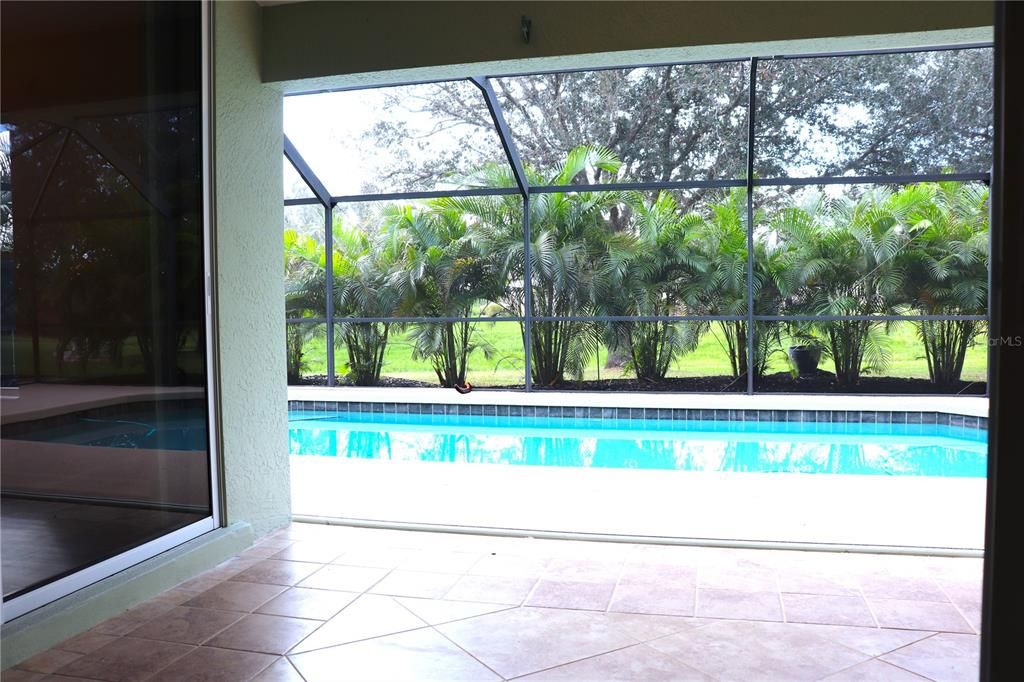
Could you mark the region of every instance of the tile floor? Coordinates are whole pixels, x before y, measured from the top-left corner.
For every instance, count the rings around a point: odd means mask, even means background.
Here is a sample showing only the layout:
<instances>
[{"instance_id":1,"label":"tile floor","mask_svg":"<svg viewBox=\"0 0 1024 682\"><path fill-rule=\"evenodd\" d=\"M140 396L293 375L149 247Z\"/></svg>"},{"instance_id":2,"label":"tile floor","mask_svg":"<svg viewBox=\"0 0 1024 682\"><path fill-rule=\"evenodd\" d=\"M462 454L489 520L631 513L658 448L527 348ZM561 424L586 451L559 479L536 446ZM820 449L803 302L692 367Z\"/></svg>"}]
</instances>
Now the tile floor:
<instances>
[{"instance_id":1,"label":"tile floor","mask_svg":"<svg viewBox=\"0 0 1024 682\"><path fill-rule=\"evenodd\" d=\"M227 562L3 673L4 682L44 680L166 681L473 680L819 680L972 680L977 678L981 559L962 559L636 545L422 533L294 524Z\"/></svg>"}]
</instances>

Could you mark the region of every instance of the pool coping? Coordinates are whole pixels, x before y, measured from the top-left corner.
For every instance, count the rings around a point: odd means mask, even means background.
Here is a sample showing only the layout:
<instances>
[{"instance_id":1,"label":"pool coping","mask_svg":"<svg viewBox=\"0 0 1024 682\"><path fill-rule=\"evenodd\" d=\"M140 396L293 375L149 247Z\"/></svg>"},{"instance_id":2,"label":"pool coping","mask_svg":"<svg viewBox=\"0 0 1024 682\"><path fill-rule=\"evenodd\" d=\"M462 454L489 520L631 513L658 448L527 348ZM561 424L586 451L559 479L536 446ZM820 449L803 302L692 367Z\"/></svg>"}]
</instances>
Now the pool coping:
<instances>
[{"instance_id":1,"label":"pool coping","mask_svg":"<svg viewBox=\"0 0 1024 682\"><path fill-rule=\"evenodd\" d=\"M356 411L361 412L586 418L714 420L891 423L933 423L970 428L987 428L989 400L985 397L820 395L791 394L775 395L648 394L639 393L478 391L464 396L451 389L429 388L288 387L288 408L315 411Z\"/></svg>"}]
</instances>

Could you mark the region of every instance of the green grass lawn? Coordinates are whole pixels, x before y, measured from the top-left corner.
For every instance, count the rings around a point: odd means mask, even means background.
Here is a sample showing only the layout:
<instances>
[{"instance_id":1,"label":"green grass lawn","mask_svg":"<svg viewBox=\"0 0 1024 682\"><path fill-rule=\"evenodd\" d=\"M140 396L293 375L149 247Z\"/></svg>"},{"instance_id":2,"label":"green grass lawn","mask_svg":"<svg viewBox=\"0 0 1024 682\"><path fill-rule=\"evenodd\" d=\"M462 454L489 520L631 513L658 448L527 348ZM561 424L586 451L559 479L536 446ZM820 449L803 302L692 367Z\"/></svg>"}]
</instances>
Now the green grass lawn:
<instances>
[{"instance_id":1,"label":"green grass lawn","mask_svg":"<svg viewBox=\"0 0 1024 682\"><path fill-rule=\"evenodd\" d=\"M469 380L478 386L522 384L524 360L519 325L513 322L478 323L477 330L479 348L470 357ZM66 362L61 373L56 370L55 339L45 337L40 339L42 375L74 380L90 377L122 377L137 376L144 373L142 356L133 338L126 342L121 364L117 364L102 356L90 360L85 370L75 361ZM928 374L922 348L912 323L895 325L888 336L891 360L884 376L910 378L927 378ZM676 359L670 372L672 377L721 376L731 374L728 359L717 330L713 327L694 351ZM428 361L413 359L412 345L408 332L395 334L386 351L383 375L434 383L436 377ZM322 332L310 340L305 347L306 375L326 374L325 337ZM987 358L983 339L968 351L962 378L968 381L985 381ZM584 373L585 380L625 377L623 367L607 367L608 349L602 345ZM14 339L15 361L20 375L31 374L32 360L31 338L20 336ZM188 371L198 373L202 365L201 356L192 349L180 352L179 365ZM788 371L788 360L781 351L771 358L769 373ZM337 361L339 373L345 360L344 346L338 346ZM830 360L825 357L819 366L831 372ZM485 345L489 350L489 357L482 349Z\"/></svg>"},{"instance_id":2,"label":"green grass lawn","mask_svg":"<svg viewBox=\"0 0 1024 682\"><path fill-rule=\"evenodd\" d=\"M481 346L486 345L493 350L489 359L482 350L475 351L470 358L469 380L477 386L523 384L523 353L519 325L513 322L479 323L476 331ZM719 333L713 328L702 340L694 351L676 359L669 375L674 377L721 376L731 374L727 353ZM883 376L907 378L928 378L927 365L913 324L897 324L889 333L888 339L891 361ZM414 360L408 334L398 333L388 345L382 375L434 383L436 377L428 362ZM969 381L985 381L987 358L983 340L968 350L962 379ZM325 338L322 333L307 343L305 351L307 364L306 375L326 374ZM608 351L603 345L584 373L585 380L618 378L626 375L622 367L607 367ZM782 351L771 357L769 373L789 371L788 359ZM340 373L345 356L344 347L339 345L336 358ZM832 372L830 359L823 358L819 367Z\"/></svg>"}]
</instances>

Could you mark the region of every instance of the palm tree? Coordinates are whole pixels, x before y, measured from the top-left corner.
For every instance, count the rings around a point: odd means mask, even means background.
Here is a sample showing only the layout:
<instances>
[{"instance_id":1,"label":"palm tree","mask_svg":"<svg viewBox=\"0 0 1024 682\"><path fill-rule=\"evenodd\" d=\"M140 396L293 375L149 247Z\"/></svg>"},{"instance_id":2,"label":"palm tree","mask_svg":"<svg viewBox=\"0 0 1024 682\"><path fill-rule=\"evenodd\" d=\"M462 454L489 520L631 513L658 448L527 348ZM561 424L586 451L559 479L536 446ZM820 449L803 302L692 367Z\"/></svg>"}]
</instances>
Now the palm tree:
<instances>
[{"instance_id":1,"label":"palm tree","mask_svg":"<svg viewBox=\"0 0 1024 682\"><path fill-rule=\"evenodd\" d=\"M471 317L480 301L494 295L495 281L493 264L481 255L474 234L457 204L447 199L436 199L421 210L410 206L393 206L386 214L384 221L387 230L398 231L403 253L388 279L402 300L402 312L413 316L447 318ZM474 342L477 323L446 320L413 325L414 358L429 359L442 387L463 386L466 381L468 357L479 348L490 358L491 346Z\"/></svg>"},{"instance_id":2,"label":"palm tree","mask_svg":"<svg viewBox=\"0 0 1024 682\"><path fill-rule=\"evenodd\" d=\"M747 316L747 197L745 188L732 188L720 200L710 204L710 215L699 229L693 243L699 259L694 259L696 276L687 288L686 298L694 310L706 315L731 316ZM766 247L763 240L756 240L755 245L753 279L752 283L755 309L759 311L772 308L779 296L779 285L783 280L781 258ZM748 369L747 339L750 332L746 319L734 320L719 320L712 323L720 333L720 340L728 356L733 378L746 376ZM755 337L754 374L759 377L765 373L770 356L778 347L778 326L770 323L762 326ZM760 219L759 212L755 217L755 225Z\"/></svg>"},{"instance_id":3,"label":"palm tree","mask_svg":"<svg viewBox=\"0 0 1024 682\"><path fill-rule=\"evenodd\" d=\"M323 317L325 309L326 258L322 243L314 237L303 235L293 229L284 230L284 265L286 285L286 317ZM304 358L304 346L317 332L318 327L312 324L290 323L286 325L287 361L287 379L290 384L300 383L302 371L307 368Z\"/></svg>"},{"instance_id":4,"label":"palm tree","mask_svg":"<svg viewBox=\"0 0 1024 682\"><path fill-rule=\"evenodd\" d=\"M374 238L369 237L369 229L346 226L336 217L333 226L333 271L334 287L333 298L335 313L338 317L392 317L399 308L400 295L389 276L402 254L400 235L395 232L373 228ZM360 386L370 386L378 384L393 321L373 321L351 322L343 321L338 326L347 352L346 374L351 382Z\"/></svg>"},{"instance_id":5,"label":"palm tree","mask_svg":"<svg viewBox=\"0 0 1024 682\"><path fill-rule=\"evenodd\" d=\"M608 313L617 316L666 316L686 314L685 291L699 263L692 250L693 236L705 223L696 212L683 215L672 193L660 191L649 204L641 192L628 196L630 230L635 241L624 262L621 277L608 277L612 290L599 298L599 305L604 302ZM654 321L616 322L609 326L609 344L613 347L624 346L629 356L628 366L641 381L657 382L664 379L674 357L695 348L700 337L700 325L688 322Z\"/></svg>"},{"instance_id":6,"label":"palm tree","mask_svg":"<svg viewBox=\"0 0 1024 682\"><path fill-rule=\"evenodd\" d=\"M629 235L611 233L608 220L624 195L616 192L557 192L533 195L530 200L530 313L537 318L560 318L594 314L598 293L607 290L607 280L621 270ZM525 311L524 280L524 241L521 198L507 196L478 198L474 197L451 199L451 206L465 213L480 235L480 250L493 262L498 281L505 283L495 300L508 315L523 316ZM524 345L530 349L533 382L540 386L553 386L569 377L580 377L589 358L596 352L599 342L599 327L589 322L561 319L541 319L534 322L529 339L521 322ZM566 185L589 169L614 175L620 163L610 150L595 146L582 146L571 150L561 168L550 177L528 168L531 185ZM494 167L479 172L490 184L507 180L508 170Z\"/></svg>"},{"instance_id":7,"label":"palm tree","mask_svg":"<svg viewBox=\"0 0 1024 682\"><path fill-rule=\"evenodd\" d=\"M896 193L885 187L871 190L858 199L844 198L833 200L821 197L805 206L786 211L776 225L789 243L794 293L789 302L794 312L823 316L865 316L897 313L901 303L905 270L898 255L910 244L912 217L926 195L912 188ZM880 322L873 320L816 321L812 326L825 338L825 351L833 361L837 382L845 387L855 385L864 372L884 370L889 357Z\"/></svg>"},{"instance_id":8,"label":"palm tree","mask_svg":"<svg viewBox=\"0 0 1024 682\"><path fill-rule=\"evenodd\" d=\"M923 315L982 315L986 313L988 291L988 190L984 186L955 182L921 184L920 190L927 193L929 200L921 202L913 217L913 244L904 257L906 272L906 296L911 306ZM942 388L950 388L960 380L967 350L984 331L983 322L972 320L928 320L914 323L923 345L931 381Z\"/></svg>"}]
</instances>

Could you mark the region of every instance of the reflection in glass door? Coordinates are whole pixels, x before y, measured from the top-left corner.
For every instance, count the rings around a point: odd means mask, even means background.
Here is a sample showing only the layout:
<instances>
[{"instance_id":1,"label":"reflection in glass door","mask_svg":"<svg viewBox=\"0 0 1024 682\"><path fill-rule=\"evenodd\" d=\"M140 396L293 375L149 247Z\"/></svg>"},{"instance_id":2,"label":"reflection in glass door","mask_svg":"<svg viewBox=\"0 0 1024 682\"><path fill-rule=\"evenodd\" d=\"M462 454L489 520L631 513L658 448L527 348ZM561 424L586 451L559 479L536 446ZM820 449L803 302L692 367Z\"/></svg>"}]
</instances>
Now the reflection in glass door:
<instances>
[{"instance_id":1,"label":"reflection in glass door","mask_svg":"<svg viewBox=\"0 0 1024 682\"><path fill-rule=\"evenodd\" d=\"M75 3L45 4L6 2L2 7L3 78L0 153L2 160L2 290L2 509L3 617L10 619L215 527L208 368L205 214L203 8L200 3Z\"/></svg>"}]
</instances>

